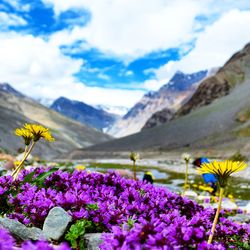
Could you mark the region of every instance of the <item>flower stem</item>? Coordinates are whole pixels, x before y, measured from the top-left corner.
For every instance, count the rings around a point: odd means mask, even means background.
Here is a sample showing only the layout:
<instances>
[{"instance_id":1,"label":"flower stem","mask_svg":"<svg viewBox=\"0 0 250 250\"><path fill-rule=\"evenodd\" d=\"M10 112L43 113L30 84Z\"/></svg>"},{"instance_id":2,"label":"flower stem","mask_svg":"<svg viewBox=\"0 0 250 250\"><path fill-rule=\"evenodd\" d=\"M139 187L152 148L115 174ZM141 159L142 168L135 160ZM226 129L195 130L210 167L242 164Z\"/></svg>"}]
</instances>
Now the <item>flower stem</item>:
<instances>
[{"instance_id":1,"label":"flower stem","mask_svg":"<svg viewBox=\"0 0 250 250\"><path fill-rule=\"evenodd\" d=\"M186 161L186 169L185 178L184 191L186 191L188 184L188 161Z\"/></svg>"},{"instance_id":2,"label":"flower stem","mask_svg":"<svg viewBox=\"0 0 250 250\"><path fill-rule=\"evenodd\" d=\"M26 144L25 149L23 153L23 157L25 157L28 151L28 147ZM20 166L20 162L19 164L16 168L14 165L14 171L16 171L16 169ZM13 173L14 175L14 172Z\"/></svg>"},{"instance_id":3,"label":"flower stem","mask_svg":"<svg viewBox=\"0 0 250 250\"><path fill-rule=\"evenodd\" d=\"M214 234L217 222L218 222L218 219L221 208L222 200L223 196L224 188L220 187L220 191L219 200L218 206L215 217L213 223L212 229L211 230L211 234L209 235L208 244L211 244L212 242L212 241Z\"/></svg>"},{"instance_id":4,"label":"flower stem","mask_svg":"<svg viewBox=\"0 0 250 250\"><path fill-rule=\"evenodd\" d=\"M27 146L26 146L24 154L24 157L16 169L13 171L12 176L15 181L17 177L23 166L24 161L26 160L28 156L31 152L35 144L35 142L33 141L29 149L28 148Z\"/></svg>"},{"instance_id":5,"label":"flower stem","mask_svg":"<svg viewBox=\"0 0 250 250\"><path fill-rule=\"evenodd\" d=\"M134 175L134 180L136 180L136 165L135 161L133 161L133 165Z\"/></svg>"}]
</instances>

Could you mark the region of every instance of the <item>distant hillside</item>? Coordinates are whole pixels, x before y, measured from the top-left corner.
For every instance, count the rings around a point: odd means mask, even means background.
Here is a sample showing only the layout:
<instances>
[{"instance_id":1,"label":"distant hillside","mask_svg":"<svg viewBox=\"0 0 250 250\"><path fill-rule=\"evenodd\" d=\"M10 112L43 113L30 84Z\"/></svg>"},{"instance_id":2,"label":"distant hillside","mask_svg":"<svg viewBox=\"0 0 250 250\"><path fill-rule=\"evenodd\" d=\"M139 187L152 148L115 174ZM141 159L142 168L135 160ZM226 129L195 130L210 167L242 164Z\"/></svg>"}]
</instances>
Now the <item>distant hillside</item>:
<instances>
[{"instance_id":1,"label":"distant hillside","mask_svg":"<svg viewBox=\"0 0 250 250\"><path fill-rule=\"evenodd\" d=\"M52 109L62 114L83 124L97 129L101 131L102 131L107 128L114 124L114 123L118 118L119 116L112 114L100 109L97 109L91 106L79 101L75 101L68 99L64 97L59 97L61 98L56 99L51 106Z\"/></svg>"},{"instance_id":2,"label":"distant hillside","mask_svg":"<svg viewBox=\"0 0 250 250\"><path fill-rule=\"evenodd\" d=\"M247 44L242 50L236 53L228 60L224 66L220 68L218 72L213 76L208 78L202 82L199 86L197 90L187 103L181 107L181 109L177 112L176 117L181 116L187 114L196 109L202 106L207 105L211 103L216 99L229 94L232 89L237 85L243 82L244 80L249 79L250 73L250 44Z\"/></svg>"},{"instance_id":3,"label":"distant hillside","mask_svg":"<svg viewBox=\"0 0 250 250\"><path fill-rule=\"evenodd\" d=\"M25 97L24 95L16 90L10 85L7 83L0 83L0 91L3 92L11 94L17 97Z\"/></svg>"},{"instance_id":4,"label":"distant hillside","mask_svg":"<svg viewBox=\"0 0 250 250\"><path fill-rule=\"evenodd\" d=\"M18 148L23 146L21 139L17 137L13 134L14 129L22 125L27 122L34 122L39 123L50 128L56 139L55 143L47 143L45 142L39 143L35 149L33 154L44 157L45 156L51 158L79 147L84 147L109 140L111 137L86 126L84 126L77 122L67 118L54 111L47 108L26 97L14 89L8 84L0 84L0 148L7 150L13 153L15 153Z\"/></svg>"},{"instance_id":5,"label":"distant hillside","mask_svg":"<svg viewBox=\"0 0 250 250\"><path fill-rule=\"evenodd\" d=\"M174 111L167 108L164 108L164 109L155 113L149 118L145 124L142 129L147 129L155 127L166 123L171 120L174 116Z\"/></svg>"},{"instance_id":6,"label":"distant hillside","mask_svg":"<svg viewBox=\"0 0 250 250\"><path fill-rule=\"evenodd\" d=\"M174 119L163 125L149 129L144 130L139 133L105 143L100 144L83 150L77 150L72 152L68 157L77 158L84 154L84 151L101 152L129 151L134 150L160 151L179 150L198 150L202 149L211 150L221 150L224 152L234 152L241 151L241 153L250 157L250 66L250 56L249 44L244 49L233 56L218 72L212 79L216 79L211 85L207 84L212 80L206 79L200 85L193 96L184 107L190 107L189 112ZM205 103L202 99L199 93L204 93ZM200 102L195 102L195 98L199 98Z\"/></svg>"},{"instance_id":7,"label":"distant hillside","mask_svg":"<svg viewBox=\"0 0 250 250\"><path fill-rule=\"evenodd\" d=\"M123 118L117 121L107 132L112 135L116 137L121 137L138 132L142 129L148 119L155 113L162 110L162 109L167 108L174 111L178 109L183 102L193 94L197 86L196 85L207 75L207 71L201 71L196 73L190 74L185 74L179 71L178 71L167 84L163 85L158 91L145 94L141 100L133 106Z\"/></svg>"}]
</instances>

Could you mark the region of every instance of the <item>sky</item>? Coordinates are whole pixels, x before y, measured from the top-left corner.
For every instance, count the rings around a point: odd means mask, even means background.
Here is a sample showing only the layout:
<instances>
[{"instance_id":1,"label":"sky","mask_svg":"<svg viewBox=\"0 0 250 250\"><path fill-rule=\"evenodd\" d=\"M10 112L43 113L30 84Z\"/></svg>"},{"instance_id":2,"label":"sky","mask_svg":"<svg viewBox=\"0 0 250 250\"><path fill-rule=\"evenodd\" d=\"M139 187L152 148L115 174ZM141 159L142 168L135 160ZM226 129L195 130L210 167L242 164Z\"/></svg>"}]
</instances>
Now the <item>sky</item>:
<instances>
[{"instance_id":1,"label":"sky","mask_svg":"<svg viewBox=\"0 0 250 250\"><path fill-rule=\"evenodd\" d=\"M250 0L244 0L152 0L25 0L0 0L0 82L7 82L23 93L36 99L53 100L61 96L82 101L91 105L102 105L132 107L146 92L158 90L162 85L167 83L177 70L187 73L192 73L206 69L221 66L237 51L243 48L246 43L250 42Z\"/></svg>"}]
</instances>

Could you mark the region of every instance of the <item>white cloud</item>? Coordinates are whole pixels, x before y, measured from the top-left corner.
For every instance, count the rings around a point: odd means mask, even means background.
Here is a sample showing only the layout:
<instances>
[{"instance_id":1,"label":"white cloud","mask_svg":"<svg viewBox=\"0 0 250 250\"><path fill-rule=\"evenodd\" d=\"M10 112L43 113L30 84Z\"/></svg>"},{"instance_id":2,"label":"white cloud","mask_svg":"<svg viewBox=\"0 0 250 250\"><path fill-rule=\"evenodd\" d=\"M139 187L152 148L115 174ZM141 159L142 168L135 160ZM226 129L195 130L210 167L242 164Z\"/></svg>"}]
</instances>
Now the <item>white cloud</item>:
<instances>
[{"instance_id":1,"label":"white cloud","mask_svg":"<svg viewBox=\"0 0 250 250\"><path fill-rule=\"evenodd\" d=\"M78 81L72 76L79 71L84 61L77 59L73 59L67 56L63 55L58 47L54 46L40 38L36 38L30 35L21 35L14 33L0 33L0 82L8 82L17 89L25 94L34 98L39 98L43 97L49 99L54 99L60 96L65 96L69 98L82 101L91 104L119 105L129 107L133 105L144 93L141 91L106 89L97 87L88 87Z\"/></svg>"},{"instance_id":2,"label":"white cloud","mask_svg":"<svg viewBox=\"0 0 250 250\"><path fill-rule=\"evenodd\" d=\"M125 76L130 76L134 75L133 71L129 70L125 72Z\"/></svg>"},{"instance_id":3,"label":"white cloud","mask_svg":"<svg viewBox=\"0 0 250 250\"><path fill-rule=\"evenodd\" d=\"M70 44L77 40L86 40L88 44L110 55L118 56L124 60L130 60L159 49L166 49L170 47L178 47L180 44L189 40L192 33L195 16L199 14L204 8L204 4L209 1L182 0L170 1L156 0L152 1L138 0L137 1L131 0L93 0L89 1L79 0L62 0L58 1L54 0L44 0L45 3L53 5L57 14L70 8L85 8L89 10L92 18L86 27L75 27L72 31L66 30L57 33L51 38L51 42L58 45L63 44Z\"/></svg>"},{"instance_id":4,"label":"white cloud","mask_svg":"<svg viewBox=\"0 0 250 250\"><path fill-rule=\"evenodd\" d=\"M0 18L1 28L8 28L10 26L23 26L27 24L26 20L21 17L17 16L17 15L4 12L0 12Z\"/></svg>"},{"instance_id":5,"label":"white cloud","mask_svg":"<svg viewBox=\"0 0 250 250\"><path fill-rule=\"evenodd\" d=\"M188 54L179 61L171 61L166 64L157 70L155 70L157 80L169 79L178 69L186 73L190 73L205 69L209 69L218 66L222 66L234 53L243 48L246 43L250 42L250 33L248 32L249 28L250 20L250 11L240 11L235 9L225 14L218 20L214 23L206 28L204 32L200 33L197 39L194 49Z\"/></svg>"},{"instance_id":6,"label":"white cloud","mask_svg":"<svg viewBox=\"0 0 250 250\"><path fill-rule=\"evenodd\" d=\"M110 80L110 77L107 75L103 73L99 73L98 76L100 78L106 80Z\"/></svg>"},{"instance_id":7,"label":"white cloud","mask_svg":"<svg viewBox=\"0 0 250 250\"><path fill-rule=\"evenodd\" d=\"M1 79L16 82L25 82L30 78L29 82L38 83L41 81L50 81L52 82L61 79L62 76L68 77L72 77L73 74L78 72L82 64L82 60L76 60L63 55L58 48L51 45L42 39L33 37L32 35L19 35L16 33L9 33L0 33L0 55L1 53L0 62L0 73Z\"/></svg>"},{"instance_id":8,"label":"white cloud","mask_svg":"<svg viewBox=\"0 0 250 250\"><path fill-rule=\"evenodd\" d=\"M149 91L155 91L159 90L160 87L168 82L169 81L165 79L163 80L149 79L151 80L147 80L144 82L142 87L148 90Z\"/></svg>"},{"instance_id":9,"label":"white cloud","mask_svg":"<svg viewBox=\"0 0 250 250\"><path fill-rule=\"evenodd\" d=\"M250 35L248 28L250 21L250 11L233 10L227 13L214 23L207 27L202 33L193 34L195 16L207 11L207 6L212 0L197 1L193 0L180 0L172 1L156 0L152 1L140 0L70 0L42 0L53 5L56 15L71 8L89 9L92 17L87 26L81 27L77 26L72 29L58 32L44 40L38 37L8 32L0 33L0 81L8 82L21 91L33 97L44 97L52 99L62 96L92 104L119 105L129 107L139 100L144 91L108 89L97 87L88 87L76 79L74 75L84 68L84 61L67 56L59 49L60 45L74 46L75 42L81 41L82 50L94 47L106 53L127 61L137 58L147 53L171 47L177 47L181 44L188 44L191 38L197 37L195 48L178 62L170 62L154 72L157 79L145 81L143 87L149 90L156 90L170 78L177 69L187 72L192 72L222 64L234 53L250 41ZM12 15L12 21L24 26L26 21L17 16ZM7 15L1 22L9 25L12 13ZM98 69L85 68L87 70L100 73ZM15 5L19 1L11 0L11 4ZM101 76L107 77L103 70ZM79 47L75 47L78 53ZM132 73L127 71L128 76ZM149 73L154 70L149 69Z\"/></svg>"},{"instance_id":10,"label":"white cloud","mask_svg":"<svg viewBox=\"0 0 250 250\"><path fill-rule=\"evenodd\" d=\"M62 79L61 83L57 82L52 84L51 83L49 87L44 84L37 85L27 86L27 93L34 98L38 99L42 96L51 99L55 99L61 96L67 97L73 100L79 100L91 105L100 105L121 106L130 108L132 106L143 96L144 92L142 91L125 90L117 89L108 89L97 87L89 87L75 80L71 79Z\"/></svg>"}]
</instances>

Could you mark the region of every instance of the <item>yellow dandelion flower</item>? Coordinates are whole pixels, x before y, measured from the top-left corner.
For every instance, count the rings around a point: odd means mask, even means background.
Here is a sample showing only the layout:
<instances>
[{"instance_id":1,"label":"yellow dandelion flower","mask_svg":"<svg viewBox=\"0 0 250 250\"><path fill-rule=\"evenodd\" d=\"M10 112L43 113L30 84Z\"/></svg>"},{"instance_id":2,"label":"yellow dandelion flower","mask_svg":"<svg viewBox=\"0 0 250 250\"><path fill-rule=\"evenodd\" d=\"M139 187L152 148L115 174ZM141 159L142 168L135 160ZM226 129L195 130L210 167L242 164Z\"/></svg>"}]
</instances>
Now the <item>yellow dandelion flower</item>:
<instances>
[{"instance_id":1,"label":"yellow dandelion flower","mask_svg":"<svg viewBox=\"0 0 250 250\"><path fill-rule=\"evenodd\" d=\"M30 131L33 136L33 140L36 142L37 141L41 138L45 138L44 139L51 142L55 140L52 136L48 128L45 128L44 126L37 124L26 124L25 123L24 128Z\"/></svg>"},{"instance_id":2,"label":"yellow dandelion flower","mask_svg":"<svg viewBox=\"0 0 250 250\"><path fill-rule=\"evenodd\" d=\"M244 162L236 162L227 160L227 161L218 162L216 161L209 163L204 163L200 166L202 167L198 169L198 172L201 174L210 173L215 174L221 187L225 187L227 183L228 177L233 173L238 172L246 168L247 166L248 165Z\"/></svg>"},{"instance_id":3,"label":"yellow dandelion flower","mask_svg":"<svg viewBox=\"0 0 250 250\"><path fill-rule=\"evenodd\" d=\"M14 161L15 168L20 165L21 161Z\"/></svg>"},{"instance_id":4,"label":"yellow dandelion flower","mask_svg":"<svg viewBox=\"0 0 250 250\"><path fill-rule=\"evenodd\" d=\"M18 136L21 136L23 139L26 146L28 146L33 138L33 134L30 131L30 130L23 128L18 128L15 130L15 134Z\"/></svg>"},{"instance_id":5,"label":"yellow dandelion flower","mask_svg":"<svg viewBox=\"0 0 250 250\"><path fill-rule=\"evenodd\" d=\"M79 165L75 167L76 170L81 171L86 169L86 167L82 165Z\"/></svg>"},{"instance_id":6,"label":"yellow dandelion flower","mask_svg":"<svg viewBox=\"0 0 250 250\"><path fill-rule=\"evenodd\" d=\"M148 171L144 174L151 176L154 181L155 179L155 178L153 174L149 171Z\"/></svg>"}]
</instances>

